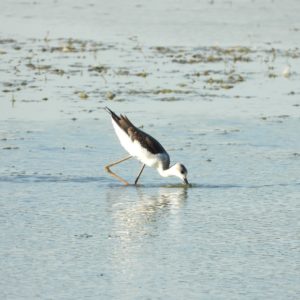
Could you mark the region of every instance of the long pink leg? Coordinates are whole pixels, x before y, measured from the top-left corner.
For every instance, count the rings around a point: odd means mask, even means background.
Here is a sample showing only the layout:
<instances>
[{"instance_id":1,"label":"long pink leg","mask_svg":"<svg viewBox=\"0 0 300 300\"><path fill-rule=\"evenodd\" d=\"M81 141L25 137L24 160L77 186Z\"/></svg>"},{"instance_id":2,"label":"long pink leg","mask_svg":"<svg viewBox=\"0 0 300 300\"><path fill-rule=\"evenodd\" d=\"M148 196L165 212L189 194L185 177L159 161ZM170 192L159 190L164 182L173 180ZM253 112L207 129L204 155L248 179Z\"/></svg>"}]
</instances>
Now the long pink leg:
<instances>
[{"instance_id":1,"label":"long pink leg","mask_svg":"<svg viewBox=\"0 0 300 300\"><path fill-rule=\"evenodd\" d=\"M133 157L131 156L129 156L125 158L117 161L105 166L104 168L105 170L106 171L112 176L116 178L122 182L126 185L129 185L129 183L124 179L112 171L111 171L110 167L114 166L127 160Z\"/></svg>"},{"instance_id":2,"label":"long pink leg","mask_svg":"<svg viewBox=\"0 0 300 300\"><path fill-rule=\"evenodd\" d=\"M136 185L145 167L145 165L144 163L135 181L135 185Z\"/></svg>"}]
</instances>

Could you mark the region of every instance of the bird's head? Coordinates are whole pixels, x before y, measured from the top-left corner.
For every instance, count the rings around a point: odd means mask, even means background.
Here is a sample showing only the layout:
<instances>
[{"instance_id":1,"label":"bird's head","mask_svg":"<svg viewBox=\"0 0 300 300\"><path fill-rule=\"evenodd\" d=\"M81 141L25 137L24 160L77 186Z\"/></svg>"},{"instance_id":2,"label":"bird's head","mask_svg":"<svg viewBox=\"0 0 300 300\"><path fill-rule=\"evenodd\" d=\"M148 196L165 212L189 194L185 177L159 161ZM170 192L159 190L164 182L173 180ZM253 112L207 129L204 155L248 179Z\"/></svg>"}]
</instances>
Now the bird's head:
<instances>
[{"instance_id":1,"label":"bird's head","mask_svg":"<svg viewBox=\"0 0 300 300\"><path fill-rule=\"evenodd\" d=\"M183 164L179 163L177 163L173 166L174 172L174 176L176 176L183 180L185 184L189 184L188 180L187 179L187 174L188 172L186 168Z\"/></svg>"}]
</instances>

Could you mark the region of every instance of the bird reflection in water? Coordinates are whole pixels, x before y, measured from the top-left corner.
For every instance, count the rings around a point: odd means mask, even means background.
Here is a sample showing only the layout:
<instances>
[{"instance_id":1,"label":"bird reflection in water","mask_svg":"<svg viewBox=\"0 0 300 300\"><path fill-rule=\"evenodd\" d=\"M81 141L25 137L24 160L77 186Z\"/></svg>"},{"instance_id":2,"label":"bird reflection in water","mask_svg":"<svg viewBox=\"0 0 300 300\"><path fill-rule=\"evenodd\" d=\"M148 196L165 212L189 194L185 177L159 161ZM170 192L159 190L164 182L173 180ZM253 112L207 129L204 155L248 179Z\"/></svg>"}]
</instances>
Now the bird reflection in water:
<instances>
[{"instance_id":1,"label":"bird reflection in water","mask_svg":"<svg viewBox=\"0 0 300 300\"><path fill-rule=\"evenodd\" d=\"M170 214L175 215L179 212L181 207L185 204L188 196L188 188L178 188L174 189L165 187L158 190L158 195L153 195L149 190L151 189L136 188L134 194L127 189L111 189L107 198L108 202L111 206L110 210L111 210L113 222L112 231L110 237L125 240L144 237L147 236L154 236L159 234L158 228L161 226L167 226L168 222L168 217ZM155 189L155 193L157 193L157 189Z\"/></svg>"},{"instance_id":2,"label":"bird reflection in water","mask_svg":"<svg viewBox=\"0 0 300 300\"><path fill-rule=\"evenodd\" d=\"M160 247L166 247L166 254L170 245L179 237L183 227L182 220L182 212L188 197L188 188L172 188L168 187L154 188L144 188L140 187L132 189L128 188L112 188L107 195L108 212L110 213L112 223L111 225L109 249L107 256L109 263L109 273L115 282L135 282L147 273L153 266L150 262L152 261L152 257L158 253ZM120 290L119 285L115 289Z\"/></svg>"}]
</instances>

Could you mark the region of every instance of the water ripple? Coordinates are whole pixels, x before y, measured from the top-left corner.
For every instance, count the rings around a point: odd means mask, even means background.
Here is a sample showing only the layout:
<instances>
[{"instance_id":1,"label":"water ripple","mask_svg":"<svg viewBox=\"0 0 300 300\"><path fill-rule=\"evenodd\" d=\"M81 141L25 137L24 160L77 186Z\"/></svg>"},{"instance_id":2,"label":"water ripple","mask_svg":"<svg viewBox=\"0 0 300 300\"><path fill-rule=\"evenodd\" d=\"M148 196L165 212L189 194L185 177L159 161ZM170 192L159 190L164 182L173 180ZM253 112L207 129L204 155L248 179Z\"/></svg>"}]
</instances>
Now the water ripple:
<instances>
[{"instance_id":1,"label":"water ripple","mask_svg":"<svg viewBox=\"0 0 300 300\"><path fill-rule=\"evenodd\" d=\"M12 175L10 176L0 176L0 182L22 183L26 183L33 182L37 183L56 182L71 182L80 183L95 182L99 182L104 180L104 177L98 176L76 176L70 175L72 176L64 175Z\"/></svg>"},{"instance_id":2,"label":"water ripple","mask_svg":"<svg viewBox=\"0 0 300 300\"><path fill-rule=\"evenodd\" d=\"M180 188L185 189L253 189L273 187L283 187L296 186L300 186L300 182L292 182L290 183L285 183L263 184L251 184L245 185L247 184L216 184L200 183L202 184L196 183L192 183L188 185L180 184L163 184L165 183L157 184L152 184L154 183L146 184L140 184L138 185L130 184L127 186L117 183L107 185L111 188L131 188L131 187L139 189L139 188L143 189L148 188L161 188L176 189Z\"/></svg>"}]
</instances>

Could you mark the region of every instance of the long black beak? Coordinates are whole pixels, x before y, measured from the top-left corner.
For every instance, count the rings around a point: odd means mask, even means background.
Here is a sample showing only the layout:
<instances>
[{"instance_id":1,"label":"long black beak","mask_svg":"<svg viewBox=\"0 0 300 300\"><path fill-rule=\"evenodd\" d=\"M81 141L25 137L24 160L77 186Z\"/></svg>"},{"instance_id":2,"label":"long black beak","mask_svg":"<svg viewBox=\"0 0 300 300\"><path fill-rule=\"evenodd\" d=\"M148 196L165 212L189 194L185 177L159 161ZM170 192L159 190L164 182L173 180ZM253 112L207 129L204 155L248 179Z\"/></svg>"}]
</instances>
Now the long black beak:
<instances>
[{"instance_id":1,"label":"long black beak","mask_svg":"<svg viewBox=\"0 0 300 300\"><path fill-rule=\"evenodd\" d=\"M187 185L189 185L189 183L187 179L188 178L184 178L184 183Z\"/></svg>"}]
</instances>

